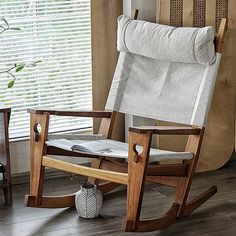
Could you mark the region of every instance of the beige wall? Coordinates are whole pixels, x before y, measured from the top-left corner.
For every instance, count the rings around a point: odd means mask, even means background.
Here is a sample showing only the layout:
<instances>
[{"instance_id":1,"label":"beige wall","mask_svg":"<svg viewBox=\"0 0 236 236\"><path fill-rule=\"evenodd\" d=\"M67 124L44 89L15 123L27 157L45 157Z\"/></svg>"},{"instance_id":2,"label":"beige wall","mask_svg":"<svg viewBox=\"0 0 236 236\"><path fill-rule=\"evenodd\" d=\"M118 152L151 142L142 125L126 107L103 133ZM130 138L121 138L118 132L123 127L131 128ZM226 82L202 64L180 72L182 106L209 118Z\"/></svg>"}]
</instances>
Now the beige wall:
<instances>
[{"instance_id":1,"label":"beige wall","mask_svg":"<svg viewBox=\"0 0 236 236\"><path fill-rule=\"evenodd\" d=\"M123 13L123 1L111 0L91 0L92 29L92 72L93 94L93 110L104 110L107 98L112 80L115 69L117 61L118 55L116 47L117 17ZM119 140L124 140L124 117L119 114L116 120L113 134L113 138ZM94 132L97 133L100 125L100 120L94 120Z\"/></svg>"}]
</instances>

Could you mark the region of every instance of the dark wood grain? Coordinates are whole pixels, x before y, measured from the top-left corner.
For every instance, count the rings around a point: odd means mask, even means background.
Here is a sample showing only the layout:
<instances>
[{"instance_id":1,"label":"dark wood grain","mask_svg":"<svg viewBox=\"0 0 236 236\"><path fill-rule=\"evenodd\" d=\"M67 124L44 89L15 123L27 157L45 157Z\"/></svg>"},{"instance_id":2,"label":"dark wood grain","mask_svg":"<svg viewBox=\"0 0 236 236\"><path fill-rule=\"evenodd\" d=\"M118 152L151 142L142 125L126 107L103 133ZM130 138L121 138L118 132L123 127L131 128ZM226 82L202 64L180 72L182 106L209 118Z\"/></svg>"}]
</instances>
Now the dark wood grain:
<instances>
[{"instance_id":1,"label":"dark wood grain","mask_svg":"<svg viewBox=\"0 0 236 236\"><path fill-rule=\"evenodd\" d=\"M47 113L51 115L64 116L69 116L86 117L92 117L105 118L109 118L112 116L112 112L108 111L80 111L66 110L62 110L44 109L28 109L27 111L28 113L37 114L42 114Z\"/></svg>"},{"instance_id":2,"label":"dark wood grain","mask_svg":"<svg viewBox=\"0 0 236 236\"><path fill-rule=\"evenodd\" d=\"M178 176L185 176L187 172L188 168L188 164L187 163L183 163L181 164L159 164L161 165L153 164L149 164L147 167L147 176L173 176L171 175ZM127 163L119 163L114 161L104 160L101 163L100 168L106 170L118 171L126 173L128 172L128 167Z\"/></svg>"},{"instance_id":3,"label":"dark wood grain","mask_svg":"<svg viewBox=\"0 0 236 236\"><path fill-rule=\"evenodd\" d=\"M9 140L9 135L8 130L11 108L1 107L0 112L0 162L3 166L4 170L3 177L3 182L2 187L6 205L11 206L12 204L12 192L11 173L10 159Z\"/></svg>"},{"instance_id":4,"label":"dark wood grain","mask_svg":"<svg viewBox=\"0 0 236 236\"><path fill-rule=\"evenodd\" d=\"M201 130L201 128L192 127L186 126L188 127L170 126L141 126L137 127L130 127L129 130L130 132L141 133L150 133L154 134L171 135L196 135L200 134Z\"/></svg>"}]
</instances>

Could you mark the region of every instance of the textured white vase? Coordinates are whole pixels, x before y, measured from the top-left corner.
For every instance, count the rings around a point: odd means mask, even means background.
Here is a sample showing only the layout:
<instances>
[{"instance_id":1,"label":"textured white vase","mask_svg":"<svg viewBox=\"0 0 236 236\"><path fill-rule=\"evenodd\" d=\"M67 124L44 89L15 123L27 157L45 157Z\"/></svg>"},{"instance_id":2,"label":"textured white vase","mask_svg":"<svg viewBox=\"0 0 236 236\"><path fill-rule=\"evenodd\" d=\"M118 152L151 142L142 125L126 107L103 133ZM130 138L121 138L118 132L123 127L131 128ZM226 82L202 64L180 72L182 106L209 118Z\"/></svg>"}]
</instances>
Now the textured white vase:
<instances>
[{"instance_id":1,"label":"textured white vase","mask_svg":"<svg viewBox=\"0 0 236 236\"><path fill-rule=\"evenodd\" d=\"M75 198L75 202L76 208L78 212L80 217L85 218L94 218L98 217L101 211L103 202L103 197L102 193L98 190L97 189L95 185L85 184L84 183L81 187L81 188L76 194Z\"/></svg>"}]
</instances>

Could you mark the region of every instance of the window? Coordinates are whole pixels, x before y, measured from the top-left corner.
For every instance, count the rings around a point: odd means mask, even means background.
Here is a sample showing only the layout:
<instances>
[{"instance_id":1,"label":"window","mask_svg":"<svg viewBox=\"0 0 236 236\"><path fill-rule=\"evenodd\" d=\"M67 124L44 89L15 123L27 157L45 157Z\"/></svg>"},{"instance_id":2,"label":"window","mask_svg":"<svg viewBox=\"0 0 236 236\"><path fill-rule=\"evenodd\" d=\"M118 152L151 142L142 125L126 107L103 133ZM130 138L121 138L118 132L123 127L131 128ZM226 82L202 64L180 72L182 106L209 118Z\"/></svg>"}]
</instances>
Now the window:
<instances>
[{"instance_id":1,"label":"window","mask_svg":"<svg viewBox=\"0 0 236 236\"><path fill-rule=\"evenodd\" d=\"M29 67L19 72L15 73L17 79L15 84L12 89L7 89L7 83L12 79L5 74L0 74L0 102L12 107L12 112L10 126L10 137L13 138L25 137L29 135L29 114L26 113L27 108L39 108L92 110L91 54L90 0L0 0L0 14L8 20L10 27L20 27L22 31L7 31L0 35L0 71L10 68L15 62L19 63L21 62L30 63L41 60L36 67ZM50 118L50 132L54 132L78 129L92 127L92 120L85 118L55 117Z\"/></svg>"}]
</instances>

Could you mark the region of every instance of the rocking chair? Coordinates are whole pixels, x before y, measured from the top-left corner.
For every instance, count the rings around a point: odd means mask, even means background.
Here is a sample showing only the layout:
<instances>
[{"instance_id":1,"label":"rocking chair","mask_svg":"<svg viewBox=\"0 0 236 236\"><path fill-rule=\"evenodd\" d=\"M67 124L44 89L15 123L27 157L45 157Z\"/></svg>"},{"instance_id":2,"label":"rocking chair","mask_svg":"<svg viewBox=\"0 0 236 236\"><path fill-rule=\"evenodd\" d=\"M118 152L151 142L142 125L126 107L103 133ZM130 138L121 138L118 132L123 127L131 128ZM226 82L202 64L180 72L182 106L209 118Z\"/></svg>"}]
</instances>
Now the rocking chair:
<instances>
[{"instance_id":1,"label":"rocking chair","mask_svg":"<svg viewBox=\"0 0 236 236\"><path fill-rule=\"evenodd\" d=\"M43 180L45 167L53 168L90 177L89 182L97 184L99 189L105 194L109 192L120 185L127 185L127 214L122 228L126 231L152 231L166 228L180 219L187 216L200 206L217 192L217 187L213 186L196 198L187 203L188 195L198 159L208 111L219 66L226 24L226 19L222 19L219 31L215 39L213 27L196 28L172 27L136 20L121 15L118 20L118 48L120 54L105 111L66 111L44 110L29 110L31 118L30 158L30 194L25 197L27 207L55 208L75 206L75 194L60 196L43 196ZM107 144L108 149L123 152L121 156L106 152L89 153L63 149L48 142L48 134L49 118L53 115L102 118L99 135L80 136L84 139L97 141ZM162 218L140 220L140 214L145 182L161 184L176 188L175 200L169 211ZM111 140L112 130L117 112L184 124L185 126L174 126L130 127L128 144ZM153 134L158 135L190 135L184 152L175 152L150 148ZM71 163L67 161L58 160L50 155L73 156L91 158L91 167ZM160 164L159 160L180 160L180 164ZM107 180L104 184L99 184L99 180ZM123 162L117 161L121 158L128 160ZM38 123L41 127L41 131L38 130Z\"/></svg>"}]
</instances>

